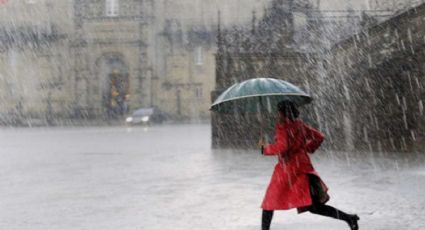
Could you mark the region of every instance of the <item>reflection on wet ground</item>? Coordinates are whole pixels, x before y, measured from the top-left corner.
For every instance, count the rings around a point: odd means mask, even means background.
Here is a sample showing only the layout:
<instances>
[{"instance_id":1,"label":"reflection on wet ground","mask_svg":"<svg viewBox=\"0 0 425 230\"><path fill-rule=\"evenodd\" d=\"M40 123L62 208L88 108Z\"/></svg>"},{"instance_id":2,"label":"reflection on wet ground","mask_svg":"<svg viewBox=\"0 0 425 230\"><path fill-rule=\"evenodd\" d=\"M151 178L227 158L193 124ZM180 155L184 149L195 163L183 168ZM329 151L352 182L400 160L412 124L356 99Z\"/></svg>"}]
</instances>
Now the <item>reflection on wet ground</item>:
<instances>
[{"instance_id":1,"label":"reflection on wet ground","mask_svg":"<svg viewBox=\"0 0 425 230\"><path fill-rule=\"evenodd\" d=\"M4 129L0 131L0 223L0 229L121 229L250 229L259 229L260 205L276 160L272 157L263 157L258 152L242 150L210 150L210 127L206 125L169 125L146 128L63 128L41 129ZM379 154L360 154L322 151L312 156L316 168L329 186L331 198L330 204L349 212L358 212L361 218L360 229L424 229L425 199L423 192L425 185L425 174L424 155L393 154L386 156ZM311 229L312 224L317 229L346 229L345 223L307 214L297 215L295 211L276 212L273 227L284 229Z\"/></svg>"}]
</instances>

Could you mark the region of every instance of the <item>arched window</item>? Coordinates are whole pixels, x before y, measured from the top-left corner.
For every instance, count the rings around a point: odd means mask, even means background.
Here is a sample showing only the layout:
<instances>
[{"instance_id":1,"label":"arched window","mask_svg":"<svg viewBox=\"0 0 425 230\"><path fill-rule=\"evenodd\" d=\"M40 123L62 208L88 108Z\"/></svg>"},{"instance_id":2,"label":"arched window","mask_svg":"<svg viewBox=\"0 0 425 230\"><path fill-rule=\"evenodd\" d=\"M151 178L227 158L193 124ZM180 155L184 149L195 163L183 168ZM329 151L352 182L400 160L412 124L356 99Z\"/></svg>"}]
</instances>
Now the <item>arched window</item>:
<instances>
[{"instance_id":1,"label":"arched window","mask_svg":"<svg viewBox=\"0 0 425 230\"><path fill-rule=\"evenodd\" d=\"M119 12L119 0L106 0L105 5L106 3L106 8L105 6L106 12L105 10L106 16L113 17L118 16Z\"/></svg>"}]
</instances>

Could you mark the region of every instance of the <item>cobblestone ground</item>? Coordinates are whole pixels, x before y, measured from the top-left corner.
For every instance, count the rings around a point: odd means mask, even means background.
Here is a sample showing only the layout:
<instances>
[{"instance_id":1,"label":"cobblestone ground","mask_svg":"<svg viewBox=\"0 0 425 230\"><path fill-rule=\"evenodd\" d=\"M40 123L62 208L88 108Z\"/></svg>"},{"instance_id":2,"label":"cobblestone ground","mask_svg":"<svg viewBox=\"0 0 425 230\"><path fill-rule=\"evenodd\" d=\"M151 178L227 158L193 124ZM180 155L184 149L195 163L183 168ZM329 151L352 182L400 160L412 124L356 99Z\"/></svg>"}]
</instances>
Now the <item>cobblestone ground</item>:
<instances>
[{"instance_id":1,"label":"cobblestone ground","mask_svg":"<svg viewBox=\"0 0 425 230\"><path fill-rule=\"evenodd\" d=\"M187 229L226 230L230 229L251 230L260 229L260 205L276 160L272 157L264 157L255 152L237 151L213 151L210 147L210 127L206 125L171 125L146 128L129 128L123 127L103 128L0 129L0 229L35 230L58 229L119 230L145 229L164 230ZM317 169L330 188L331 199L330 204L348 212L356 212L361 216L360 229L379 230L414 230L425 229L425 168L423 155L396 154L398 157L384 157L380 154L357 155L343 152L319 152L311 157ZM276 213L272 229L318 229L326 230L349 229L344 223L306 213L299 215L293 210Z\"/></svg>"}]
</instances>

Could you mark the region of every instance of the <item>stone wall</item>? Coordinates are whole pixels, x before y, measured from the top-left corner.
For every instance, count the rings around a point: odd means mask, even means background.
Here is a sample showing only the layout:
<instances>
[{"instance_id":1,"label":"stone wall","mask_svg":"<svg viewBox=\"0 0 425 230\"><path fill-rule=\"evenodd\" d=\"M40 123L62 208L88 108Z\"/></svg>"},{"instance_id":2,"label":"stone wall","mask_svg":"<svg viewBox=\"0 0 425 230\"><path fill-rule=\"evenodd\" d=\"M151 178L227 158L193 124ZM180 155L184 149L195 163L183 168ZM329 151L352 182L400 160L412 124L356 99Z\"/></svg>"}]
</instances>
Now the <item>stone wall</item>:
<instances>
[{"instance_id":1,"label":"stone wall","mask_svg":"<svg viewBox=\"0 0 425 230\"><path fill-rule=\"evenodd\" d=\"M33 123L51 123L53 117L66 115L70 109L68 73L71 69L68 57L69 37L72 21L68 18L70 5L68 1L54 1L46 0L34 5L29 1L10 1L0 6L0 38L1 42L0 49L0 123L31 125Z\"/></svg>"},{"instance_id":2,"label":"stone wall","mask_svg":"<svg viewBox=\"0 0 425 230\"><path fill-rule=\"evenodd\" d=\"M423 145L425 131L423 126L424 122L423 103L425 96L424 86L425 82L423 62L424 58L423 37L425 33L422 19L425 12L425 5L420 5L388 20L363 31L338 44L330 51L326 68L329 74L327 80L337 92L332 96L328 96L328 100L333 102L331 106L344 110L348 116L347 123L338 124L343 129L351 126L351 132L345 132L351 136L345 136L346 140L351 138L356 149L361 149L377 151L411 151ZM336 131L333 135L339 135Z\"/></svg>"}]
</instances>

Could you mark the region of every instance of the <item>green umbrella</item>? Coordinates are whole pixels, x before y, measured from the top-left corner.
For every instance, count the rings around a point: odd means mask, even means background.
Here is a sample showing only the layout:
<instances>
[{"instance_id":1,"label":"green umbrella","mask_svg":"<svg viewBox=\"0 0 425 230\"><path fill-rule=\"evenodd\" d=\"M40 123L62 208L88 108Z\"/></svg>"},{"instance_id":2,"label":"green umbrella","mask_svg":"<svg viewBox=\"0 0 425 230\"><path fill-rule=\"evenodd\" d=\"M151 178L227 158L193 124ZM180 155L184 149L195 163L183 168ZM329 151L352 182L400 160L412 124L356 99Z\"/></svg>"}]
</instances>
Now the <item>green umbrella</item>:
<instances>
[{"instance_id":1,"label":"green umbrella","mask_svg":"<svg viewBox=\"0 0 425 230\"><path fill-rule=\"evenodd\" d=\"M223 113L236 113L240 112L257 113L258 118L261 123L260 141L264 139L263 128L264 126L262 116L263 112L267 111L270 113L276 110L278 103L285 100L291 101L298 106L301 106L309 103L313 100L309 95L294 85L286 81L272 78L255 78L234 85L229 88L218 97L212 105L210 109L212 111Z\"/></svg>"},{"instance_id":2,"label":"green umbrella","mask_svg":"<svg viewBox=\"0 0 425 230\"><path fill-rule=\"evenodd\" d=\"M301 106L309 103L313 100L309 95L294 85L286 81L272 78L255 78L233 85L220 95L211 106L212 111L224 113L243 112L261 113L265 111L271 112L275 110L277 105L280 101L287 100L292 102L299 106Z\"/></svg>"}]
</instances>

